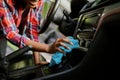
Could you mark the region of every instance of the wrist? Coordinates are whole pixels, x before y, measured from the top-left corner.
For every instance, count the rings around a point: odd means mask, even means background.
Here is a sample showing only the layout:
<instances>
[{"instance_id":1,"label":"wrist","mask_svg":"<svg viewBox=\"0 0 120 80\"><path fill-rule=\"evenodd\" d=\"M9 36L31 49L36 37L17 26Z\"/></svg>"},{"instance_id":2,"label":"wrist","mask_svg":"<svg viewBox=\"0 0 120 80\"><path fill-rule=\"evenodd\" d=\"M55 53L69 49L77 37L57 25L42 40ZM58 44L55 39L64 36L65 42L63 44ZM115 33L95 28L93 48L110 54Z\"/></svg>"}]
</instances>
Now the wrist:
<instances>
[{"instance_id":1,"label":"wrist","mask_svg":"<svg viewBox=\"0 0 120 80\"><path fill-rule=\"evenodd\" d=\"M48 53L53 53L53 48L52 44L49 44L47 50Z\"/></svg>"},{"instance_id":2,"label":"wrist","mask_svg":"<svg viewBox=\"0 0 120 80\"><path fill-rule=\"evenodd\" d=\"M52 45L47 45L45 49L45 52L50 53L51 53L50 50L50 46Z\"/></svg>"}]
</instances>

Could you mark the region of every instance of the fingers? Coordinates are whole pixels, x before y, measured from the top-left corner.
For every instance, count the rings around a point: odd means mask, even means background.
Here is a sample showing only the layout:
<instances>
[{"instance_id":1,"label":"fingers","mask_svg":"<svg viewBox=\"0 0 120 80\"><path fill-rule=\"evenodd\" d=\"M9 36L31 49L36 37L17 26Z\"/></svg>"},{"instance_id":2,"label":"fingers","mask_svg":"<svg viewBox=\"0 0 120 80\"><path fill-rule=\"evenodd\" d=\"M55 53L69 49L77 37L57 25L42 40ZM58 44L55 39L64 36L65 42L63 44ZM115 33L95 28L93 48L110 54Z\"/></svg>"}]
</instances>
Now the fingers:
<instances>
[{"instance_id":1,"label":"fingers","mask_svg":"<svg viewBox=\"0 0 120 80\"><path fill-rule=\"evenodd\" d=\"M62 46L66 48L67 49L71 49L62 42L60 42L60 46Z\"/></svg>"},{"instance_id":2,"label":"fingers","mask_svg":"<svg viewBox=\"0 0 120 80\"><path fill-rule=\"evenodd\" d=\"M40 63L38 64L43 65L50 63L45 61L44 61L40 61Z\"/></svg>"},{"instance_id":3,"label":"fingers","mask_svg":"<svg viewBox=\"0 0 120 80\"><path fill-rule=\"evenodd\" d=\"M58 39L58 42L65 42L69 44L73 45L73 43L69 41L69 39L65 37L63 38Z\"/></svg>"},{"instance_id":4,"label":"fingers","mask_svg":"<svg viewBox=\"0 0 120 80\"><path fill-rule=\"evenodd\" d=\"M53 44L49 46L49 52L51 53L55 53L53 52L59 51L63 53L65 52L63 50L58 47L61 46L62 46L67 49L71 49L64 43L67 43L73 45L72 41L71 43L70 40L68 38L64 37L65 38L60 38L56 39L56 40Z\"/></svg>"},{"instance_id":5,"label":"fingers","mask_svg":"<svg viewBox=\"0 0 120 80\"><path fill-rule=\"evenodd\" d=\"M64 51L59 48L56 48L56 50L62 53L64 53Z\"/></svg>"},{"instance_id":6,"label":"fingers","mask_svg":"<svg viewBox=\"0 0 120 80\"><path fill-rule=\"evenodd\" d=\"M61 38L59 39L56 40L57 43L58 41L57 46L62 46L66 48L69 48L63 43L67 43L73 45L72 41L71 43L70 40L67 38Z\"/></svg>"},{"instance_id":7,"label":"fingers","mask_svg":"<svg viewBox=\"0 0 120 80\"><path fill-rule=\"evenodd\" d=\"M73 43L68 40L70 39L63 37L65 38L60 38L56 40L56 48L57 46L56 50L61 52L63 53L65 52L58 47L61 46L62 46L67 49L71 49L64 43L67 43L73 45Z\"/></svg>"}]
</instances>

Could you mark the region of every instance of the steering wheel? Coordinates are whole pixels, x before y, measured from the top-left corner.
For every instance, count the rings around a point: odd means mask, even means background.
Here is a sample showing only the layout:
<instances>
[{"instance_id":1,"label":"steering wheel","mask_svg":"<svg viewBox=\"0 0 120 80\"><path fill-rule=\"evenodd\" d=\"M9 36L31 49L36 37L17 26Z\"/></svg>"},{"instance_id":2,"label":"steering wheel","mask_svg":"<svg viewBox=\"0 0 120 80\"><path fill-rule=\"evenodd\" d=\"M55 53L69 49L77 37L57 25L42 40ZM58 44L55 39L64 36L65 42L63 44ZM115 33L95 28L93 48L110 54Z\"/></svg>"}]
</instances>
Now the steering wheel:
<instances>
[{"instance_id":1,"label":"steering wheel","mask_svg":"<svg viewBox=\"0 0 120 80\"><path fill-rule=\"evenodd\" d=\"M62 0L49 0L52 2L47 14L46 18L44 19L42 24L41 27L40 33L41 33L45 32L53 18L60 4L60 1Z\"/></svg>"}]
</instances>

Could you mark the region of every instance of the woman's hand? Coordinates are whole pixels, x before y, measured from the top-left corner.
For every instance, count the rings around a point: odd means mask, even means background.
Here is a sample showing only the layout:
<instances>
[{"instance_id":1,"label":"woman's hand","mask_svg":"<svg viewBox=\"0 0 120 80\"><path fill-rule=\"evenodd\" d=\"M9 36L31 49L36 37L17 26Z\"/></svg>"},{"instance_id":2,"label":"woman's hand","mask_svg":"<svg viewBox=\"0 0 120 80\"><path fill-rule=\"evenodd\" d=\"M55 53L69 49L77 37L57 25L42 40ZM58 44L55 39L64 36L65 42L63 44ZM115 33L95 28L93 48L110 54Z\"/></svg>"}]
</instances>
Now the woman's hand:
<instances>
[{"instance_id":1,"label":"woman's hand","mask_svg":"<svg viewBox=\"0 0 120 80\"><path fill-rule=\"evenodd\" d=\"M59 51L63 53L65 52L58 47L61 46L62 46L66 48L67 49L71 49L69 47L64 44L64 42L68 43L72 45L72 44L69 40L68 38L60 38L56 39L56 41L52 44L49 46L49 51L47 52L52 53L53 53L57 51Z\"/></svg>"}]
</instances>

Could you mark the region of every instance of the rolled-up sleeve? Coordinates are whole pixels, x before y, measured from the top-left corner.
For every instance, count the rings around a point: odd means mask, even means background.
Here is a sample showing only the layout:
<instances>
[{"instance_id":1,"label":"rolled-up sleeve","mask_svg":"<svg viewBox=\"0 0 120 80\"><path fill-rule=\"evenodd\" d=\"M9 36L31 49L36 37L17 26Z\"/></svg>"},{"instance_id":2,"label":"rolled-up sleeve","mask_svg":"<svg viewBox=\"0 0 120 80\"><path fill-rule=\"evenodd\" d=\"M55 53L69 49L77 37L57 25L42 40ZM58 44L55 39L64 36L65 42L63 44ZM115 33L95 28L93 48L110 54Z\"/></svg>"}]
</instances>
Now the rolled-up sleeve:
<instances>
[{"instance_id":1,"label":"rolled-up sleeve","mask_svg":"<svg viewBox=\"0 0 120 80\"><path fill-rule=\"evenodd\" d=\"M3 32L3 34L7 39L11 41L18 46L21 47L25 46L26 42L27 42L28 38L19 34L19 31L16 26L14 22L14 21L13 17L11 13L5 4L3 3L4 4L0 4L0 28L2 28Z\"/></svg>"}]
</instances>

